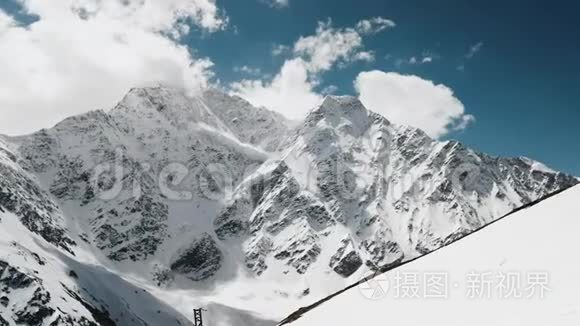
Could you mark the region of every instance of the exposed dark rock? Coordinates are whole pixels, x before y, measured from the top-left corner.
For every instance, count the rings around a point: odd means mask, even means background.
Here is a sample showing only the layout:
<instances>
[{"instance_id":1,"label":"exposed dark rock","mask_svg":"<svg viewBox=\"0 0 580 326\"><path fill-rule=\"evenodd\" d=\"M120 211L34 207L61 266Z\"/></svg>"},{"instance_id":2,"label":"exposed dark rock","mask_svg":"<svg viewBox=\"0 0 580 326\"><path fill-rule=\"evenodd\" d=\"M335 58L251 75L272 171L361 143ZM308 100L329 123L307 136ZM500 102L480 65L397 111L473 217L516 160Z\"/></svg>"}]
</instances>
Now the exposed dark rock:
<instances>
[{"instance_id":1,"label":"exposed dark rock","mask_svg":"<svg viewBox=\"0 0 580 326\"><path fill-rule=\"evenodd\" d=\"M31 231L39 235L47 241L73 254L72 247L77 244L66 234L66 228L63 226L62 217L59 212L58 207L42 189L22 171L13 168L6 165L0 164L0 202L0 206L19 217L23 225Z\"/></svg>"},{"instance_id":2,"label":"exposed dark rock","mask_svg":"<svg viewBox=\"0 0 580 326\"><path fill-rule=\"evenodd\" d=\"M7 263L3 261L0 261L0 285L2 285L2 290L4 291L12 289L21 289L30 287L35 280L36 279L25 274L20 272L15 268L11 266Z\"/></svg>"},{"instance_id":3,"label":"exposed dark rock","mask_svg":"<svg viewBox=\"0 0 580 326\"><path fill-rule=\"evenodd\" d=\"M354 273L362 266L363 262L360 256L355 249L354 245L350 239L346 238L341 241L341 244L337 252L331 258L329 265L335 272L343 277L348 277Z\"/></svg>"},{"instance_id":4,"label":"exposed dark rock","mask_svg":"<svg viewBox=\"0 0 580 326\"><path fill-rule=\"evenodd\" d=\"M32 298L28 302L25 308L15 313L15 321L17 324L21 324L33 326L42 326L45 319L51 316L55 313L54 309L47 306L51 299L50 293L46 291L41 288L37 288Z\"/></svg>"},{"instance_id":5,"label":"exposed dark rock","mask_svg":"<svg viewBox=\"0 0 580 326\"><path fill-rule=\"evenodd\" d=\"M206 233L196 240L186 249L179 256L171 265L171 271L181 274L195 281L201 281L211 277L221 268L222 254L212 237Z\"/></svg>"},{"instance_id":6,"label":"exposed dark rock","mask_svg":"<svg viewBox=\"0 0 580 326\"><path fill-rule=\"evenodd\" d=\"M336 267L333 270L338 274L344 277L348 277L358 270L363 263L361 258L355 251L351 251L337 263Z\"/></svg>"},{"instance_id":7,"label":"exposed dark rock","mask_svg":"<svg viewBox=\"0 0 580 326\"><path fill-rule=\"evenodd\" d=\"M98 215L92 219L93 229L96 245L100 249L108 252L107 256L112 260L119 261L127 260L138 261L144 260L156 253L159 246L167 237L168 205L149 195L143 195L138 198L130 198L119 202L116 209L112 209Z\"/></svg>"}]
</instances>

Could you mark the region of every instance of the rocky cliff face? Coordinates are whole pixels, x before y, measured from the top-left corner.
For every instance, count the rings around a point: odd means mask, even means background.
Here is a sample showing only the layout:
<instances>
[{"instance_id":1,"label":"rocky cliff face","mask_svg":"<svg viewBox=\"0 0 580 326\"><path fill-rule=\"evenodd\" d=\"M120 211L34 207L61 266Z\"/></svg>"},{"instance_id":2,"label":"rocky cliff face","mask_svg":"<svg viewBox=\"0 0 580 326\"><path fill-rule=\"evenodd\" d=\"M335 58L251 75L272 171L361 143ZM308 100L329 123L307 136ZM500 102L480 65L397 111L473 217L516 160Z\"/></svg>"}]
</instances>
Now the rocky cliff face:
<instances>
[{"instance_id":1,"label":"rocky cliff face","mask_svg":"<svg viewBox=\"0 0 580 326\"><path fill-rule=\"evenodd\" d=\"M65 224L65 219L57 203L55 203L48 193L39 186L33 177L20 166L16 155L0 142L0 212L10 212L18 216L22 224L30 231L40 236L45 240L62 249L73 254L72 248L75 246L75 242L71 238Z\"/></svg>"},{"instance_id":2,"label":"rocky cliff face","mask_svg":"<svg viewBox=\"0 0 580 326\"><path fill-rule=\"evenodd\" d=\"M26 225L22 224L14 213L0 213L2 226L0 230L0 324L7 326L25 325L34 326L76 326L155 325L159 324L182 325L187 321L186 317L157 299L146 291L126 281L119 276L101 267L83 262L88 257L80 249L74 248L78 256L73 256L67 251L50 244L40 235L30 232Z\"/></svg>"},{"instance_id":3,"label":"rocky cliff face","mask_svg":"<svg viewBox=\"0 0 580 326\"><path fill-rule=\"evenodd\" d=\"M347 282L363 268L376 269L424 254L505 214L516 207L577 183L578 179L551 170L527 158L496 158L471 150L456 142L438 142L418 129L391 124L386 118L369 111L353 97L329 97L297 126L265 108L256 108L242 99L211 90L192 97L179 90L164 88L132 89L111 112L96 111L66 119L52 128L24 137L0 138L0 224L20 223L30 234L58 248L64 257L76 261L73 255L87 257L120 275L127 272L161 288L204 288L224 282L235 282L242 275L261 282L274 279L288 283L333 278ZM63 297L80 303L86 314L60 314L56 305L35 317L22 313L30 326L38 319L82 324L107 324L98 320L105 310L72 285L42 288L43 278L8 261L0 250L1 267L15 278L30 278L27 297L17 300L40 302L57 299L53 291L64 291ZM0 304L0 324L17 322L18 314L5 314ZM299 289L301 297L310 293L312 289Z\"/></svg>"},{"instance_id":4,"label":"rocky cliff face","mask_svg":"<svg viewBox=\"0 0 580 326\"><path fill-rule=\"evenodd\" d=\"M288 267L284 272L306 273L311 265L318 263L325 265L341 276L349 277L364 264L373 270L409 259L433 250L490 222L517 207L555 191L578 183L576 178L551 171L526 158L507 159L491 157L471 150L456 142L439 142L431 139L420 130L392 124L384 117L366 110L357 99L349 97L328 97L320 107L312 111L298 130L282 158L257 171L248 181L251 185L241 184L233 199L222 210L215 221L216 233L224 241L232 237L242 239L246 265L259 276L270 266L281 263Z\"/></svg>"}]
</instances>

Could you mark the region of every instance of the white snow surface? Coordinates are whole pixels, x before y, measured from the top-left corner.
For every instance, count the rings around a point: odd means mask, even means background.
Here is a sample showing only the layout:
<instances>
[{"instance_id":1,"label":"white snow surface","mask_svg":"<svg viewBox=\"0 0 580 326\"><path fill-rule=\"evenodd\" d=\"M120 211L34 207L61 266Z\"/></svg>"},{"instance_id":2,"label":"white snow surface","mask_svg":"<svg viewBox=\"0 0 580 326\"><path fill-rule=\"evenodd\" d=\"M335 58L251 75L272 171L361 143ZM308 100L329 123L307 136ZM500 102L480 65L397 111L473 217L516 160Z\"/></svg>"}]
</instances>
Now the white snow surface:
<instances>
[{"instance_id":1,"label":"white snow surface","mask_svg":"<svg viewBox=\"0 0 580 326\"><path fill-rule=\"evenodd\" d=\"M476 325L487 326L520 325L524 326L580 325L580 276L580 266L577 259L580 248L577 236L580 225L578 214L580 210L580 186L577 186L528 208L521 210L478 231L446 247L392 270L341 294L313 309L289 325L293 326L348 325L452 326ZM423 289L428 288L422 279L430 273L447 275L449 288L446 296L436 298L423 295ZM419 276L419 297L411 298L397 291L397 284L409 286L416 283L397 283L396 278L412 277ZM500 292L499 286L511 284L501 280L502 273L506 278L508 274L520 276L520 286L514 279L512 283L522 297L507 295L508 291ZM485 289L479 294L470 291L481 287L474 275L484 275L478 280L492 280L491 292ZM527 289L530 284L546 284L546 292L542 298L538 286L532 297L527 297L534 292ZM386 290L385 294L369 300L369 289L373 286ZM534 282L529 277L533 275L547 275L548 281Z\"/></svg>"},{"instance_id":2,"label":"white snow surface","mask_svg":"<svg viewBox=\"0 0 580 326\"><path fill-rule=\"evenodd\" d=\"M434 141L420 130L391 124L387 119L369 111L354 97L328 97L321 106L313 109L303 123L297 127L267 109L254 107L244 100L211 89L194 98L177 89L158 87L131 90L111 111L95 111L66 119L52 128L22 137L0 137L0 260L13 267L44 282L55 311L61 297L69 298L59 280L97 307L101 306L121 325L139 325L139 319L150 325L172 325L176 320L193 319L192 307L204 307L210 325L230 326L271 325L299 307L307 305L356 281L367 264L378 267L415 258L499 217L518 206L575 183L578 179L542 168L532 160L495 158L470 150L459 143ZM107 185L113 179L123 180L120 193L106 200L96 196L91 173L101 163L120 166L121 172L100 180ZM197 178L197 172L225 166L230 189L219 188L215 197ZM94 320L93 314L73 303L63 315ZM179 181L170 183L175 199L161 193L159 182L172 176ZM38 266L34 260L14 253L27 250L52 263ZM0 316L10 321L18 318L8 307L3 307L0 294ZM48 326L57 316L46 317L40 325ZM191 172L179 180L179 166ZM80 275L77 280L67 275L71 268ZM478 179L469 183L471 173ZM14 241L25 249L15 249Z\"/></svg>"},{"instance_id":3,"label":"white snow surface","mask_svg":"<svg viewBox=\"0 0 580 326\"><path fill-rule=\"evenodd\" d=\"M2 223L0 230L0 262L7 263L21 273L37 279L31 286L10 288L10 286L1 289L0 293L9 299L8 306L0 308L0 317L9 322L6 326L15 326L14 320L18 312L29 310L33 313L39 307L31 307L30 301L35 291L42 289L50 294L50 300L42 302L41 307L53 309L57 312L37 325L62 325L55 322L60 318L71 317L76 319L71 325L80 324L80 318L85 318L90 321L97 322L93 314L67 291L73 291L95 308L108 312L111 318L120 325L143 325L143 321L150 325L182 325L189 320L180 313L145 290L129 282L118 275L91 260L91 255L80 251L75 258L60 251L30 232L19 223L17 216L0 212L0 219ZM7 270L0 269L0 279L6 279L14 276ZM22 322L17 325L29 325ZM74 277L69 274L74 273Z\"/></svg>"}]
</instances>

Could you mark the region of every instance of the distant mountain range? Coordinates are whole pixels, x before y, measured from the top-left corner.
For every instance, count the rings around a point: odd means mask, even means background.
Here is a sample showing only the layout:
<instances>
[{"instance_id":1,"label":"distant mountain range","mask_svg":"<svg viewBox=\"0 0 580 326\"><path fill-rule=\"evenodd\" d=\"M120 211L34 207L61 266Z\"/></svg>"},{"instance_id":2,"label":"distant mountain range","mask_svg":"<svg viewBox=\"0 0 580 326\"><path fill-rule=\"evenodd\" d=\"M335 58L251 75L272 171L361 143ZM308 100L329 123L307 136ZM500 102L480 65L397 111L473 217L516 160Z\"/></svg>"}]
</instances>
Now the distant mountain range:
<instances>
[{"instance_id":1,"label":"distant mountain range","mask_svg":"<svg viewBox=\"0 0 580 326\"><path fill-rule=\"evenodd\" d=\"M94 111L66 119L52 128L17 137L0 137L0 326L31 325L188 325L194 305L208 308L207 316L220 325L271 325L299 306L314 301L356 281L362 271L392 266L437 249L517 208L549 194L578 184L578 178L554 171L528 158L500 158L478 153L457 142L433 140L419 129L390 123L387 118L366 109L355 97L329 96L301 122L287 121L283 116L213 89L193 96L181 90L160 87L132 89L111 111Z\"/></svg>"}]
</instances>

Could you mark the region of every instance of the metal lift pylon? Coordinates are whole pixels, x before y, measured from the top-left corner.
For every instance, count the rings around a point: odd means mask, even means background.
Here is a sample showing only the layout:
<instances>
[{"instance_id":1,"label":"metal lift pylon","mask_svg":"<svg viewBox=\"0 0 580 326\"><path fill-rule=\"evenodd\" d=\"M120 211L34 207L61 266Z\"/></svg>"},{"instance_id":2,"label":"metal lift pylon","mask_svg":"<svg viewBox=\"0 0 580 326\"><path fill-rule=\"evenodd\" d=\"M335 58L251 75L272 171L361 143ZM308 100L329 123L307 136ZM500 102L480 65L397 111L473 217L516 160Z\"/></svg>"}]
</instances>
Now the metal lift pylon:
<instances>
[{"instance_id":1,"label":"metal lift pylon","mask_svg":"<svg viewBox=\"0 0 580 326\"><path fill-rule=\"evenodd\" d=\"M204 309L199 308L201 309L194 309L194 326L203 326L203 322L202 311L208 311Z\"/></svg>"}]
</instances>

